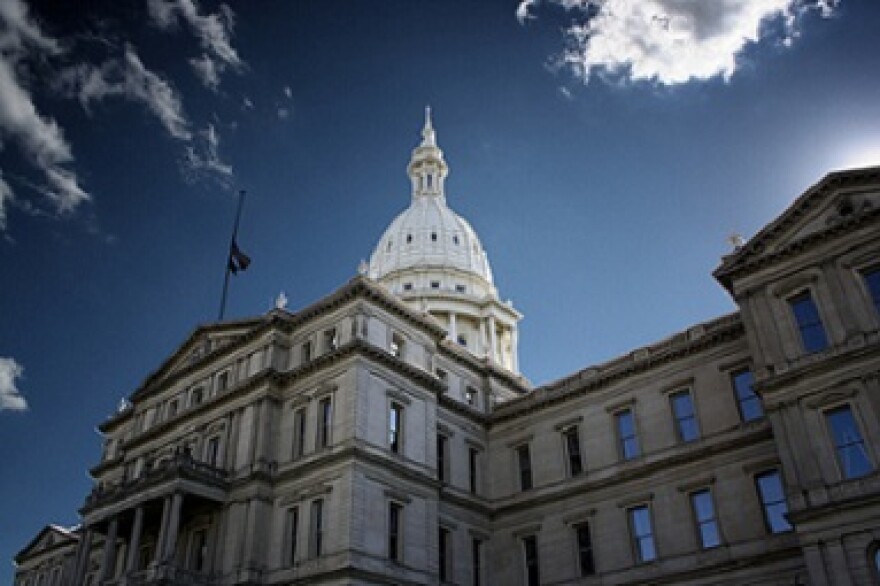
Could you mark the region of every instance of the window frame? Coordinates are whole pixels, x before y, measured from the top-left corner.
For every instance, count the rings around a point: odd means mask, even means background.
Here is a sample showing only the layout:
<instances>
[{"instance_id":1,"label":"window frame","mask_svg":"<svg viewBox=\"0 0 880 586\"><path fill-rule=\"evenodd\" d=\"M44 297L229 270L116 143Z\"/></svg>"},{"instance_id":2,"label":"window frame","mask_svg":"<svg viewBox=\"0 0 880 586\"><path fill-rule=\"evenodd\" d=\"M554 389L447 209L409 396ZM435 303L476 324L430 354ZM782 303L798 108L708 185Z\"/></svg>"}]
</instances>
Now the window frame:
<instances>
[{"instance_id":1,"label":"window frame","mask_svg":"<svg viewBox=\"0 0 880 586\"><path fill-rule=\"evenodd\" d=\"M525 442L514 446L514 450L517 474L519 484L520 492L524 492L534 488L534 483L533 470L531 460L531 452L529 442Z\"/></svg>"},{"instance_id":2,"label":"window frame","mask_svg":"<svg viewBox=\"0 0 880 586\"><path fill-rule=\"evenodd\" d=\"M807 354L815 354L827 350L831 345L821 308L816 300L815 292L810 288L804 288L786 297L786 301L800 344L801 351ZM807 302L810 309L815 312L816 322L804 322L800 319L796 306L802 302ZM804 332L815 331L821 332L822 347L812 347L812 343L808 344L808 339Z\"/></svg>"},{"instance_id":3,"label":"window frame","mask_svg":"<svg viewBox=\"0 0 880 586\"><path fill-rule=\"evenodd\" d=\"M483 540L477 537L471 537L471 562L472 586L481 586L482 582L483 565L482 560Z\"/></svg>"},{"instance_id":4,"label":"window frame","mask_svg":"<svg viewBox=\"0 0 880 586\"><path fill-rule=\"evenodd\" d=\"M668 395L670 407L674 423L676 437L678 444L686 444L695 442L701 439L701 431L694 394L691 387L683 387L675 390ZM690 415L680 416L676 409L677 399L686 398L690 408ZM693 437L685 437L684 427L690 420L693 424Z\"/></svg>"},{"instance_id":5,"label":"window frame","mask_svg":"<svg viewBox=\"0 0 880 586\"><path fill-rule=\"evenodd\" d=\"M537 533L521 536L520 541L522 554L524 586L540 586L541 582L540 571L540 553ZM532 568L534 568L534 581L532 578ZM530 555L530 550L532 550L534 555Z\"/></svg>"},{"instance_id":6,"label":"window frame","mask_svg":"<svg viewBox=\"0 0 880 586\"><path fill-rule=\"evenodd\" d=\"M404 405L396 400L389 401L387 425L387 432L388 448L391 453L402 455L404 448Z\"/></svg>"},{"instance_id":7,"label":"window frame","mask_svg":"<svg viewBox=\"0 0 880 586\"><path fill-rule=\"evenodd\" d=\"M468 448L469 488L469 492L476 496L479 492L479 469L478 460L480 456L481 450L475 446L469 444Z\"/></svg>"},{"instance_id":8,"label":"window frame","mask_svg":"<svg viewBox=\"0 0 880 586\"><path fill-rule=\"evenodd\" d=\"M656 533L654 528L653 513L650 503L633 504L626 508L627 519L630 536L630 542L635 563L639 565L653 563L660 559L655 537ZM637 533L635 513L642 510L646 512L649 531L645 534L641 534ZM646 537L650 539L651 547L653 554L653 558L647 559L643 556L642 545L642 540Z\"/></svg>"},{"instance_id":9,"label":"window frame","mask_svg":"<svg viewBox=\"0 0 880 586\"><path fill-rule=\"evenodd\" d=\"M636 460L641 457L642 453L639 437L637 420L635 410L633 406L629 406L616 410L612 414L619 460L625 462ZM632 419L632 435L624 437L621 427L622 418L627 415ZM634 441L635 449L635 453L627 457L626 442L629 438Z\"/></svg>"},{"instance_id":10,"label":"window frame","mask_svg":"<svg viewBox=\"0 0 880 586\"><path fill-rule=\"evenodd\" d=\"M563 452L567 478L573 478L582 475L585 470L579 429L579 425L571 425L560 430L563 447ZM572 443L577 447L577 453L573 454L571 449ZM574 438L573 443L572 441L572 435Z\"/></svg>"},{"instance_id":11,"label":"window frame","mask_svg":"<svg viewBox=\"0 0 880 586\"><path fill-rule=\"evenodd\" d=\"M299 505L287 509L286 531L285 533L286 541L284 550L286 558L286 566L294 566L298 563L299 530Z\"/></svg>"},{"instance_id":12,"label":"window frame","mask_svg":"<svg viewBox=\"0 0 880 586\"><path fill-rule=\"evenodd\" d=\"M293 416L293 427L292 431L293 435L292 446L292 460L299 459L305 455L307 432L307 423L308 419L307 406L303 405L298 405L294 407Z\"/></svg>"},{"instance_id":13,"label":"window frame","mask_svg":"<svg viewBox=\"0 0 880 586\"><path fill-rule=\"evenodd\" d=\"M762 398L754 390L754 372L752 368L748 366L743 366L729 371L729 377L731 386L737 406L741 423L749 423L766 419L766 414ZM760 416L747 418L742 404L751 401L756 401L760 411ZM751 396L741 397L737 383L738 379L747 374L750 380L746 385Z\"/></svg>"},{"instance_id":14,"label":"window frame","mask_svg":"<svg viewBox=\"0 0 880 586\"><path fill-rule=\"evenodd\" d=\"M309 544L309 558L312 559L322 557L324 548L325 528L326 523L325 519L324 502L324 498L318 498L311 501L310 511Z\"/></svg>"},{"instance_id":15,"label":"window frame","mask_svg":"<svg viewBox=\"0 0 880 586\"><path fill-rule=\"evenodd\" d=\"M438 578L441 584L452 582L451 581L453 571L452 556L452 530L441 524L438 527Z\"/></svg>"},{"instance_id":16,"label":"window frame","mask_svg":"<svg viewBox=\"0 0 880 586\"><path fill-rule=\"evenodd\" d=\"M705 551L721 547L724 543L723 535L721 529L717 507L715 501L714 491L708 485L688 493L688 499L690 503L691 512L697 541L701 550ZM711 515L709 519L705 520L701 520L697 506L696 497L699 495L706 495L711 509ZM717 543L713 545L707 545L704 536L702 527L709 524L714 525L714 529L717 537Z\"/></svg>"},{"instance_id":17,"label":"window frame","mask_svg":"<svg viewBox=\"0 0 880 586\"><path fill-rule=\"evenodd\" d=\"M329 395L325 395L318 400L317 407L316 444L316 450L329 448L332 442L333 412L333 398Z\"/></svg>"},{"instance_id":18,"label":"window frame","mask_svg":"<svg viewBox=\"0 0 880 586\"><path fill-rule=\"evenodd\" d=\"M856 406L848 401L837 403L823 408L820 412L824 421L828 442L834 453L834 458L840 479L845 481L863 478L875 471L877 467L863 432L863 427ZM858 441L852 441L842 446L837 445L836 437L830 419L831 413L848 411L854 429L858 437ZM843 460L841 450L845 448L851 448L859 445L869 468L859 475L848 475Z\"/></svg>"},{"instance_id":19,"label":"window frame","mask_svg":"<svg viewBox=\"0 0 880 586\"><path fill-rule=\"evenodd\" d=\"M753 481L755 488L761 507L765 528L768 534L774 535L788 533L794 531L794 527L786 517L789 512L788 502L786 496L785 485L779 468L769 468L754 474ZM779 483L779 489L782 496L781 500L769 502L765 498L760 479L769 477L775 476ZM779 504L783 504L785 509L782 515L782 519L788 527L778 531L774 529L768 509Z\"/></svg>"},{"instance_id":20,"label":"window frame","mask_svg":"<svg viewBox=\"0 0 880 586\"><path fill-rule=\"evenodd\" d=\"M436 456L437 462L436 461L438 480L443 484L448 484L450 473L450 461L449 463L450 452L449 447L450 439L448 435L441 433L436 433L436 448L437 452Z\"/></svg>"},{"instance_id":21,"label":"window frame","mask_svg":"<svg viewBox=\"0 0 880 586\"><path fill-rule=\"evenodd\" d=\"M405 542L403 534L404 525L403 520L404 505L396 500L389 500L388 502L386 519L387 523L386 532L386 556L388 560L398 563L403 563L403 545Z\"/></svg>"},{"instance_id":22,"label":"window frame","mask_svg":"<svg viewBox=\"0 0 880 586\"><path fill-rule=\"evenodd\" d=\"M595 549L592 538L592 533L589 521L583 520L572 525L575 541L575 549L578 569L580 577L586 577L596 575L597 571L596 566ZM589 567L585 567L584 560L584 553L585 549L588 553L589 559ZM581 538L584 533L586 534L588 543L587 548L582 545Z\"/></svg>"}]
</instances>

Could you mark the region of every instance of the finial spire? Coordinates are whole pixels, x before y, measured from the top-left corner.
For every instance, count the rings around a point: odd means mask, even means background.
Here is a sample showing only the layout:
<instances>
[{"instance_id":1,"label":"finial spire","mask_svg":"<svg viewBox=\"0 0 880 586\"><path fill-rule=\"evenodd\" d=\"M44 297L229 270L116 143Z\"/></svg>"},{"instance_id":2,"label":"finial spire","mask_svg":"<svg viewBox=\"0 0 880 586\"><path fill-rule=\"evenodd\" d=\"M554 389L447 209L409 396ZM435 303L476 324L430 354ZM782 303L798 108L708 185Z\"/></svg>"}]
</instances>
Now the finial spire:
<instances>
[{"instance_id":1,"label":"finial spire","mask_svg":"<svg viewBox=\"0 0 880 586\"><path fill-rule=\"evenodd\" d=\"M436 136L432 125L431 110L430 105L426 105L425 112L425 124L422 132L423 138L422 146L436 146Z\"/></svg>"}]
</instances>

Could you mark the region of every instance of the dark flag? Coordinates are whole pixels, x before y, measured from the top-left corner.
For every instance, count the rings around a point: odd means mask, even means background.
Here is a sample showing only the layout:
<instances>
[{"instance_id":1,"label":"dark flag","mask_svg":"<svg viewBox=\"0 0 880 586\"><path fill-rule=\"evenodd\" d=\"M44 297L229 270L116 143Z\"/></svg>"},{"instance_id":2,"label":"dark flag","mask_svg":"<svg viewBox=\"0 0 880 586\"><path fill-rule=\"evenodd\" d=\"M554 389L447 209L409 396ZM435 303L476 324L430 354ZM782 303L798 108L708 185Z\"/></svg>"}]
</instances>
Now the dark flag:
<instances>
[{"instance_id":1,"label":"dark flag","mask_svg":"<svg viewBox=\"0 0 880 586\"><path fill-rule=\"evenodd\" d=\"M228 270L234 274L237 274L239 270L243 271L247 269L251 262L250 257L240 250L235 239L233 239L231 243L228 262Z\"/></svg>"}]
</instances>

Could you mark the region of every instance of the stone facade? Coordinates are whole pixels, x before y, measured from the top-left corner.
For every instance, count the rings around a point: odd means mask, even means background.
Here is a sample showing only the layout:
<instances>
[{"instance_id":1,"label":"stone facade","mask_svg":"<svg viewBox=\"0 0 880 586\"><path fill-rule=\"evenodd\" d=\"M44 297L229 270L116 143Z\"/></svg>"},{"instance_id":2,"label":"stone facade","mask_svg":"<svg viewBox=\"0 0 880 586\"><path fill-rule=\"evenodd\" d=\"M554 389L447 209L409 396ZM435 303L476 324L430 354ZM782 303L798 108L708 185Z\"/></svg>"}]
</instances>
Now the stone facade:
<instances>
[{"instance_id":1,"label":"stone facade","mask_svg":"<svg viewBox=\"0 0 880 586\"><path fill-rule=\"evenodd\" d=\"M82 525L72 531L49 525L17 557L16 586L123 584L668 584L877 585L880 502L880 168L832 173L798 199L786 212L724 260L715 275L741 309L536 389L517 373L515 354L507 360L449 337L448 306L426 303L370 274L357 277L329 296L295 313L278 308L258 318L200 326L131 396L130 404L99 426L106 440L101 461L90 471L96 483L81 509ZM519 314L509 313L508 327L514 328ZM393 284L406 281L397 270Z\"/></svg>"}]
</instances>

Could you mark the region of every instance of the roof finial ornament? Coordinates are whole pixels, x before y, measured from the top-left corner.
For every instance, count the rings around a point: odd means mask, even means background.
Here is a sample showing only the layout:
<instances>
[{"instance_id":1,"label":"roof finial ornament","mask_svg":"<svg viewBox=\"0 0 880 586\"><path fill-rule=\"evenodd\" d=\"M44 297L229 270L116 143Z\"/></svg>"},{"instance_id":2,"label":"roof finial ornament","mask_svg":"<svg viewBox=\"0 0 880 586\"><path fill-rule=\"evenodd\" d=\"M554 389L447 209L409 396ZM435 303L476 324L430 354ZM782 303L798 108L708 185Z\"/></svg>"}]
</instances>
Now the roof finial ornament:
<instances>
[{"instance_id":1,"label":"roof finial ornament","mask_svg":"<svg viewBox=\"0 0 880 586\"><path fill-rule=\"evenodd\" d=\"M426 105L425 112L425 124L422 132L423 138L422 146L436 146L436 139L435 132L432 125L431 110L430 105Z\"/></svg>"}]
</instances>

